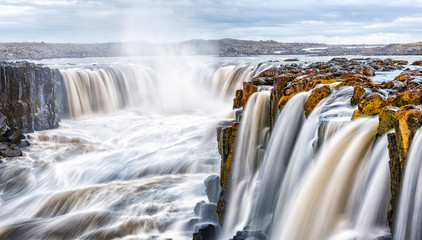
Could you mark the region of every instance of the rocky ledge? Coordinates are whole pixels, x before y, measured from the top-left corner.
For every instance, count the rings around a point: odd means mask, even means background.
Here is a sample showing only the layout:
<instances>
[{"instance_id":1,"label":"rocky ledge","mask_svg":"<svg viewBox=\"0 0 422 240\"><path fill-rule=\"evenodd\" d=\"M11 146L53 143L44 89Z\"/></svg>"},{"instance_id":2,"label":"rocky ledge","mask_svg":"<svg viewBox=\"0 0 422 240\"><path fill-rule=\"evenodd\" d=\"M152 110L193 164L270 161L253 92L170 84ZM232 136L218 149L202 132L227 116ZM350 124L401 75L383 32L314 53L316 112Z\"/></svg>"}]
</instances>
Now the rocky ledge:
<instances>
[{"instance_id":1,"label":"rocky ledge","mask_svg":"<svg viewBox=\"0 0 422 240\"><path fill-rule=\"evenodd\" d=\"M28 141L24 141L23 133L33 132L35 130L41 130L57 128L60 120L61 114L60 110L65 108L65 104L66 94L63 80L59 71L44 67L28 62L8 62L0 61L0 152L3 157L21 156L22 152L19 148L29 146Z\"/></svg>"},{"instance_id":2,"label":"rocky ledge","mask_svg":"<svg viewBox=\"0 0 422 240\"><path fill-rule=\"evenodd\" d=\"M241 110L246 104L251 95L264 85L271 86L271 92L269 116L271 120L269 124L270 129L274 124L276 115L282 109L292 96L299 92L307 91L311 93L303 106L307 117L320 101L331 94L332 90L346 86L354 87L353 95L350 100L350 104L357 106L352 118L379 115L378 136L391 131L388 136L390 158L391 188L392 195L390 200L392 208L387 215L392 230L393 228L401 181L409 148L415 133L422 125L422 111L420 107L422 103L422 69L411 70L405 67L410 63L406 61L389 59L384 60L378 59L357 59L335 58L327 62L318 62L307 65L291 64L284 64L264 71L248 82L244 82L243 89L237 90L233 106ZM226 204L229 199L231 173L233 164L233 154L236 142L236 138L240 117L235 120L221 122L217 128L217 134L218 146L221 157L221 170L220 179L221 189L217 209L220 225L223 222ZM377 83L372 81L371 77L375 76L376 72L402 70L400 74L393 79ZM236 235L233 239L245 239L239 236L248 236L253 234L243 231ZM415 66L420 65L420 60L411 64Z\"/></svg>"}]
</instances>

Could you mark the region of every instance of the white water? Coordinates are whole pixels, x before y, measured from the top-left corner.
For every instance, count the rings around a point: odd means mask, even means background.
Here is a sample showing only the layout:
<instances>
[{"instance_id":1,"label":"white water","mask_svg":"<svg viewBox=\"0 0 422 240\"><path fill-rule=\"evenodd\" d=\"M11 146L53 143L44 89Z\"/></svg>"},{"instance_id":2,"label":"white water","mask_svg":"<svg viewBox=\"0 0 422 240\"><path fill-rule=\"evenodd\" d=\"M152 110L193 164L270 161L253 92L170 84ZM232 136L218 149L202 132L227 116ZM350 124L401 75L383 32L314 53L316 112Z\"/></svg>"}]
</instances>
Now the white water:
<instances>
[{"instance_id":1,"label":"white water","mask_svg":"<svg viewBox=\"0 0 422 240\"><path fill-rule=\"evenodd\" d=\"M253 65L249 64L219 63L220 69L211 67L213 62L187 58L171 57L164 60L151 58L140 61L123 62L115 59L104 64L102 58L95 63L88 59L68 60L64 61L84 62L83 66L58 66L74 86L73 92L79 87L91 88L92 93L70 98L74 104L72 116L77 118L63 121L60 129L32 133L31 147L26 149L24 157L12 160L7 159L0 166L0 239L67 239L82 238L111 239L190 239L201 220L192 212L196 203L206 199L203 182L210 173L218 174L220 157L217 152L214 125L231 110L232 94L241 84L272 64ZM387 232L385 218L389 188L385 137L372 147L374 120L366 120L350 123L350 117L353 110L348 103L353 88L345 87L334 93L319 104L301 127L291 129L297 137L291 151L290 158L284 162L268 157L261 165L266 141L266 131L242 139L260 139L254 148L243 147L253 159L237 168L241 173L235 182L248 191L234 193L241 202L228 215L230 227L225 227L226 236L231 237L234 232L248 225L256 229L270 227L271 239L372 239ZM265 170L278 172L266 166L267 159L279 163L290 163L286 166L280 166L284 173L277 176L259 175ZM272 182L273 177L282 183L267 186L280 194L268 193L264 197L255 193L259 182ZM420 220L405 210L407 219L415 218L419 223L407 223L405 233L420 228ZM329 59L299 56L301 62ZM303 111L285 110L299 119ZM272 202L261 207L255 197ZM270 141L293 143L288 138ZM281 149L269 146L269 152ZM258 216L267 215L260 223ZM286 117L285 122L297 123ZM272 204L276 205L271 214L270 208ZM293 99L284 109L294 104ZM116 89L112 87L124 83Z\"/></svg>"},{"instance_id":2,"label":"white water","mask_svg":"<svg viewBox=\"0 0 422 240\"><path fill-rule=\"evenodd\" d=\"M422 227L422 179L421 175L422 167L422 129L419 129L413 139L405 169L401 192L399 200L398 213L394 235L394 239L401 240L416 240L422 238L421 225Z\"/></svg>"},{"instance_id":3,"label":"white water","mask_svg":"<svg viewBox=\"0 0 422 240\"><path fill-rule=\"evenodd\" d=\"M24 156L16 159L7 159L0 166L0 239L109 239L113 238L126 239L190 239L201 221L194 211L195 204L203 200L207 201L203 180L211 174L218 174L220 159L215 138L215 124L229 113L233 102L216 97L221 93L208 87L213 84L202 79L207 74L212 73L212 64L199 62L193 63L182 57L150 60L145 63L111 63L106 66L74 66L70 69L60 67L66 82L71 112L73 119L63 120L60 129L31 133L31 147L25 149Z\"/></svg>"},{"instance_id":4,"label":"white water","mask_svg":"<svg viewBox=\"0 0 422 240\"><path fill-rule=\"evenodd\" d=\"M276 123L272 132L272 136L270 141L268 150L265 155L261 169L258 177L260 179L256 187L253 191L256 191L256 196L251 203L253 207L248 217L252 221L250 224L251 229L266 229L271 222L272 212L274 208L277 198L267 196L272 195L277 196L279 187L284 176L290 157L292 151L303 122L305 118L303 107L303 105L309 95L308 93L299 93L292 98L286 105L281 113L278 117Z\"/></svg>"},{"instance_id":5,"label":"white water","mask_svg":"<svg viewBox=\"0 0 422 240\"><path fill-rule=\"evenodd\" d=\"M230 199L225 216L223 229L225 229L224 236L228 237L234 234L236 229L246 223L247 217L252 201L254 187L256 183L255 179L257 171L261 163L268 135L268 128L265 127L269 113L269 92L257 92L252 95L248 101L246 106L244 115L240 124L233 161L231 187L232 191L229 198Z\"/></svg>"}]
</instances>

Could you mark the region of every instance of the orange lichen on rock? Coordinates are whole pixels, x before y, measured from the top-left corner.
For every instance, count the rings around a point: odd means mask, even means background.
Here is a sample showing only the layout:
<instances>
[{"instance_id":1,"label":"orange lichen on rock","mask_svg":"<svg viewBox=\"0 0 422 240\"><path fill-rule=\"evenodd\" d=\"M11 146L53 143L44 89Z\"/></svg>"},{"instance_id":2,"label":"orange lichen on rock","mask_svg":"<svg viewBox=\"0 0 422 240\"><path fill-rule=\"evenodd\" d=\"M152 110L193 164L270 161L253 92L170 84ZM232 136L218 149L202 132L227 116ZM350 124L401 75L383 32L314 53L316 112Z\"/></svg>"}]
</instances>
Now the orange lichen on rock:
<instances>
[{"instance_id":1,"label":"orange lichen on rock","mask_svg":"<svg viewBox=\"0 0 422 240\"><path fill-rule=\"evenodd\" d=\"M258 87L251 82L244 82L243 85L243 96L242 101L243 107L245 106L249 98L253 93L258 92Z\"/></svg>"},{"instance_id":2,"label":"orange lichen on rock","mask_svg":"<svg viewBox=\"0 0 422 240\"><path fill-rule=\"evenodd\" d=\"M358 74L356 74L351 76L350 76L340 82L335 88L339 88L345 86L353 86L360 85L369 86L372 84L372 80L366 76Z\"/></svg>"},{"instance_id":3,"label":"orange lichen on rock","mask_svg":"<svg viewBox=\"0 0 422 240\"><path fill-rule=\"evenodd\" d=\"M327 85L325 85L321 87L315 89L312 94L311 93L304 104L305 115L308 117L313 110L321 100L330 95L331 93L330 87Z\"/></svg>"},{"instance_id":4,"label":"orange lichen on rock","mask_svg":"<svg viewBox=\"0 0 422 240\"><path fill-rule=\"evenodd\" d=\"M387 105L387 101L386 100L381 94L377 93L369 93L364 95L366 95L367 96L362 96L362 98L358 106L358 109L354 111L352 118L353 119L359 117L375 115L381 112L382 109Z\"/></svg>"},{"instance_id":5,"label":"orange lichen on rock","mask_svg":"<svg viewBox=\"0 0 422 240\"><path fill-rule=\"evenodd\" d=\"M336 82L337 82L338 79L334 78L332 79L315 79L311 81L306 85L305 90L306 91L308 91L316 87L317 84L330 84Z\"/></svg>"}]
</instances>

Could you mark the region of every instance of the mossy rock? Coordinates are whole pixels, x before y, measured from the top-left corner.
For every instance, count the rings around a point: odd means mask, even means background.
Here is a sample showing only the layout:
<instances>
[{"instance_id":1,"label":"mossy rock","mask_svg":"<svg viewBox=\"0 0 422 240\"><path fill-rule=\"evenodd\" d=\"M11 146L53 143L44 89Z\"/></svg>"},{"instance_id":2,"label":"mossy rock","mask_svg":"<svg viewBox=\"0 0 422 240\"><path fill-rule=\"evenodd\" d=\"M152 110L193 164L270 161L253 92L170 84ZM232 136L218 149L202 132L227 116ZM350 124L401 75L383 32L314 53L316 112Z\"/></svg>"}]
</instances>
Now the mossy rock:
<instances>
[{"instance_id":1,"label":"mossy rock","mask_svg":"<svg viewBox=\"0 0 422 240\"><path fill-rule=\"evenodd\" d=\"M330 95L331 93L330 87L327 85L325 85L321 87L315 89L311 95L309 96L304 104L304 108L306 117L308 117L313 110L321 100Z\"/></svg>"},{"instance_id":2,"label":"mossy rock","mask_svg":"<svg viewBox=\"0 0 422 240\"><path fill-rule=\"evenodd\" d=\"M357 74L350 76L343 80L336 86L333 88L339 88L345 86L354 86L359 85L368 86L372 84L372 80L366 76L358 74Z\"/></svg>"},{"instance_id":3,"label":"mossy rock","mask_svg":"<svg viewBox=\"0 0 422 240\"><path fill-rule=\"evenodd\" d=\"M384 107L379 114L378 119L379 119L378 130L378 134L381 135L386 133L390 130L394 128L394 126L395 118L394 118L396 111L396 109L390 106L386 106L388 107Z\"/></svg>"},{"instance_id":4,"label":"mossy rock","mask_svg":"<svg viewBox=\"0 0 422 240\"><path fill-rule=\"evenodd\" d=\"M308 91L316 87L317 84L330 84L338 81L339 80L335 78L333 79L315 79L311 81L306 85L305 90L306 91Z\"/></svg>"},{"instance_id":5,"label":"mossy rock","mask_svg":"<svg viewBox=\"0 0 422 240\"><path fill-rule=\"evenodd\" d=\"M355 86L354 89L353 94L350 100L352 106L353 105L357 105L360 101L362 97L366 91L362 86L358 85L359 86Z\"/></svg>"},{"instance_id":6,"label":"mossy rock","mask_svg":"<svg viewBox=\"0 0 422 240\"><path fill-rule=\"evenodd\" d=\"M242 93L243 93L242 101L243 107L245 107L248 100L253 93L258 92L258 87L251 82L244 82L243 85L243 89Z\"/></svg>"},{"instance_id":7,"label":"mossy rock","mask_svg":"<svg viewBox=\"0 0 422 240\"><path fill-rule=\"evenodd\" d=\"M291 97L292 99L293 95L288 95L290 96L285 96L281 97L278 103L278 107L280 111L290 99Z\"/></svg>"},{"instance_id":8,"label":"mossy rock","mask_svg":"<svg viewBox=\"0 0 422 240\"><path fill-rule=\"evenodd\" d=\"M352 118L353 119L359 117L375 115L381 112L382 109L387 105L387 101L386 100L381 94L377 93L371 93L367 94L364 94L364 95L359 103L358 108L358 109L354 111Z\"/></svg>"},{"instance_id":9,"label":"mossy rock","mask_svg":"<svg viewBox=\"0 0 422 240\"><path fill-rule=\"evenodd\" d=\"M241 89L237 90L236 91L235 98L233 100L233 109L242 107L243 105L243 90Z\"/></svg>"},{"instance_id":10,"label":"mossy rock","mask_svg":"<svg viewBox=\"0 0 422 240\"><path fill-rule=\"evenodd\" d=\"M395 127L394 125L398 145L400 153L400 161L405 162L407 158L409 149L414 136L417 130L421 127L422 123L422 111L414 106L412 105L405 105L407 106L400 107L395 114L394 119L395 117Z\"/></svg>"}]
</instances>

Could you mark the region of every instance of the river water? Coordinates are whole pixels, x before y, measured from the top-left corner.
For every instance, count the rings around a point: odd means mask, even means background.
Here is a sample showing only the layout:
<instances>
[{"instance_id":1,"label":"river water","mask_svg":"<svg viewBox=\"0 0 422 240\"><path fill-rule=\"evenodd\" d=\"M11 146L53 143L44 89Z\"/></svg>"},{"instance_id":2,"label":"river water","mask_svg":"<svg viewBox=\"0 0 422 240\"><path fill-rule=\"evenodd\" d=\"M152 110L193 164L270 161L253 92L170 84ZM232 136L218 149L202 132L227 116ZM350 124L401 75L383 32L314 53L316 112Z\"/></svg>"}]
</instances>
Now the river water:
<instances>
[{"instance_id":1,"label":"river water","mask_svg":"<svg viewBox=\"0 0 422 240\"><path fill-rule=\"evenodd\" d=\"M194 210L197 202L208 201L205 191L204 180L211 174L219 174L220 162L215 133L216 123L230 115L234 90L242 86L242 82L249 79L256 73L274 64L281 64L276 61L297 56L268 56L248 58L223 58L198 56L194 57L167 57L60 59L46 60L38 62L50 67L60 69L68 86L69 118L62 120L58 129L37 132L29 134L31 146L25 149L23 157L5 160L0 166L0 239L192 239L192 234L201 222ZM328 60L332 57L299 57L302 63ZM378 77L379 81L397 74L388 73ZM270 60L261 65L256 65L265 60ZM233 227L240 222L232 222Z\"/></svg>"}]
</instances>

